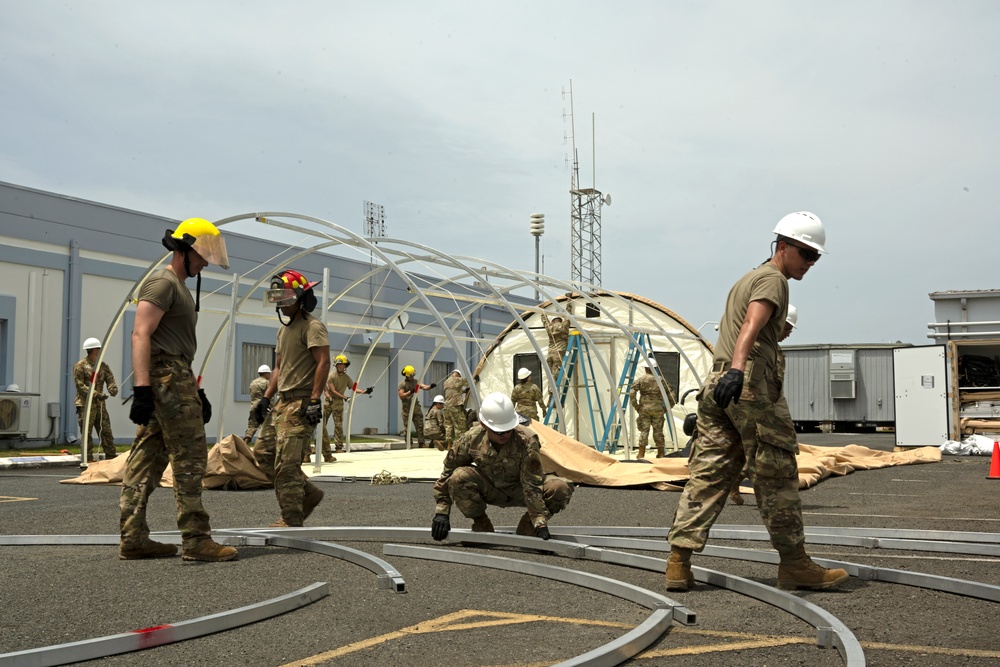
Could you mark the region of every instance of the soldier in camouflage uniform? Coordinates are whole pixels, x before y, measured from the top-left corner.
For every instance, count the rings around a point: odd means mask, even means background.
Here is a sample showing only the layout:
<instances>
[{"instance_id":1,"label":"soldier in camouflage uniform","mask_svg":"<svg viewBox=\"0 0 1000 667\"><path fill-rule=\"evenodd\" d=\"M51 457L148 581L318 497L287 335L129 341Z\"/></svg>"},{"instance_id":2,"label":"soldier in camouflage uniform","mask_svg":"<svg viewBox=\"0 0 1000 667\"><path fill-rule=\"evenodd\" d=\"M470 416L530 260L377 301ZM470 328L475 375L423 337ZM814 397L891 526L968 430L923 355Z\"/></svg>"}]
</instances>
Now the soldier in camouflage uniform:
<instances>
[{"instance_id":1,"label":"soldier in camouflage uniform","mask_svg":"<svg viewBox=\"0 0 1000 667\"><path fill-rule=\"evenodd\" d=\"M548 336L548 345L546 361L551 371L553 378L557 380L568 345L570 324L561 317L555 317L550 321L546 314L542 313L541 317ZM550 388L550 394L553 393Z\"/></svg>"},{"instance_id":2,"label":"soldier in camouflage uniform","mask_svg":"<svg viewBox=\"0 0 1000 667\"><path fill-rule=\"evenodd\" d=\"M332 462L336 461L331 448L330 439L327 428L328 418L333 417L334 431L333 441L337 452L344 451L345 438L343 428L345 403L349 398L346 393L349 389L357 393L357 385L347 373L350 362L345 355L340 354L334 360L335 370L329 374L324 395L324 414L322 434L322 453L326 462ZM374 391L372 386L359 393L369 395Z\"/></svg>"},{"instance_id":3,"label":"soldier in camouflage uniform","mask_svg":"<svg viewBox=\"0 0 1000 667\"><path fill-rule=\"evenodd\" d=\"M494 532L494 527L486 512L488 505L503 507L527 507L516 529L516 534L549 539L548 519L568 505L574 489L572 482L552 474L543 474L538 435L517 415L510 398L499 392L485 397L479 412L480 422L460 438L446 456L443 471L432 490L437 504L432 524L432 537L439 541L445 539L450 531L450 513L453 502L464 516L473 520L472 530L476 532Z\"/></svg>"},{"instance_id":4,"label":"soldier in camouflage uniform","mask_svg":"<svg viewBox=\"0 0 1000 667\"><path fill-rule=\"evenodd\" d=\"M287 269L273 277L265 297L267 302L274 305L281 325L277 334L276 361L268 387L256 408L257 416L261 423L261 433L252 451L258 466L273 483L281 517L270 528L300 527L323 498L324 492L307 479L301 468L304 453L322 417L321 398L330 367L329 340L326 324L310 315L318 303L313 289L318 282L310 282L298 271ZM274 408L270 410L272 397L276 397Z\"/></svg>"},{"instance_id":5,"label":"soldier in camouflage uniform","mask_svg":"<svg viewBox=\"0 0 1000 667\"><path fill-rule=\"evenodd\" d=\"M639 447L638 458L644 458L650 430L652 427L654 443L657 451L657 457L661 458L665 457L665 439L663 430L667 408L664 403L657 379L652 371L656 366L656 359L650 358L640 362L639 367L644 369L644 373L634 381L629 393L630 400L637 413L637 422ZM669 385L664 382L664 388L671 407L677 402Z\"/></svg>"},{"instance_id":6,"label":"soldier in camouflage uniform","mask_svg":"<svg viewBox=\"0 0 1000 667\"><path fill-rule=\"evenodd\" d=\"M436 388L436 382L429 385L420 383L415 376L415 368L407 364L402 371L404 379L397 387L397 394L401 401L401 414L404 437L408 436L408 429L411 422L410 415L412 410L412 425L417 434L419 448L428 447L425 441L423 411L419 402L418 393L420 389L427 390Z\"/></svg>"},{"instance_id":7,"label":"soldier in camouflage uniform","mask_svg":"<svg viewBox=\"0 0 1000 667\"><path fill-rule=\"evenodd\" d=\"M789 421L791 417L783 391L783 382L785 375L785 355L779 346L776 353L775 380L780 397L775 407L779 415L787 413ZM736 479L730 493L730 501L737 505L744 505L744 500L740 491L741 482L748 477L749 472L745 464L743 469ZM784 327L778 340L779 344L789 337L797 323L797 309L789 303L788 313Z\"/></svg>"},{"instance_id":8,"label":"soldier in camouflage uniform","mask_svg":"<svg viewBox=\"0 0 1000 667\"><path fill-rule=\"evenodd\" d=\"M117 454L106 404L107 394L114 397L118 395L118 389L113 373L106 363L101 362L100 369L95 375L94 367L101 350L101 341L95 338L88 338L83 345L86 356L75 364L73 370L74 383L77 391L75 403L81 437L86 433L88 438L95 429L99 433L100 443L106 459L114 458ZM84 428L84 416L87 398L91 388L92 380L94 392L90 413L89 428ZM91 438L87 460L93 460L93 441ZM105 384L108 391L105 395Z\"/></svg>"},{"instance_id":9,"label":"soldier in camouflage uniform","mask_svg":"<svg viewBox=\"0 0 1000 667\"><path fill-rule=\"evenodd\" d=\"M689 479L682 492L668 536L671 548L665 575L667 590L687 590L694 582L690 563L691 553L703 550L710 529L723 508L736 476L747 462L759 511L780 559L777 580L778 588L828 589L849 579L844 569L824 569L806 555L796 456L798 446L792 421L776 409L780 396L776 375L778 339L787 316L789 278L800 281L824 251L825 233L821 222L811 213L801 212L782 217L774 231L777 235L771 259L742 277L729 293L715 350L713 371L699 394L698 437L694 440Z\"/></svg>"},{"instance_id":10,"label":"soldier in camouflage uniform","mask_svg":"<svg viewBox=\"0 0 1000 667\"><path fill-rule=\"evenodd\" d=\"M545 408L541 391L537 386L531 382L531 371L526 368L520 368L517 376L519 381L512 390L510 397L518 413L533 420L539 420L539 413L536 409L536 404L544 414Z\"/></svg>"},{"instance_id":11,"label":"soldier in camouflage uniform","mask_svg":"<svg viewBox=\"0 0 1000 667\"><path fill-rule=\"evenodd\" d=\"M431 445L442 451L446 449L450 449L452 445L452 441L447 438L447 420L444 407L445 403L445 399L443 395L437 395L434 399L433 404L425 417L424 428L424 436L431 441Z\"/></svg>"},{"instance_id":12,"label":"soldier in camouflage uniform","mask_svg":"<svg viewBox=\"0 0 1000 667\"><path fill-rule=\"evenodd\" d=\"M459 371L455 369L443 384L445 401L443 410L446 429L446 444L450 448L457 439L468 430L465 408L467 395L470 390L469 384Z\"/></svg>"},{"instance_id":13,"label":"soldier in camouflage uniform","mask_svg":"<svg viewBox=\"0 0 1000 667\"><path fill-rule=\"evenodd\" d=\"M172 557L178 551L174 545L151 541L146 516L149 497L158 486L168 462L172 466L178 525L181 535L183 559L212 562L233 560L239 555L234 547L220 545L211 539L209 516L202 503L202 483L207 461L207 447L204 425L211 419L211 407L203 390L199 388L191 364L196 351L196 325L201 291L194 300L185 285L186 278L197 276L210 263L229 268L225 244L216 226L202 218L185 219L173 233L168 229L162 244L173 252L169 266L148 278L139 289L132 338L133 392L130 419L139 426L126 463L120 498L120 559Z\"/></svg>"},{"instance_id":14,"label":"soldier in camouflage uniform","mask_svg":"<svg viewBox=\"0 0 1000 667\"><path fill-rule=\"evenodd\" d=\"M255 407L263 396L268 385L271 375L271 369L266 365L261 365L258 369L258 377L251 381L249 391L251 403L248 421L247 429L245 433L244 441L249 444L261 424L256 417Z\"/></svg>"}]
</instances>

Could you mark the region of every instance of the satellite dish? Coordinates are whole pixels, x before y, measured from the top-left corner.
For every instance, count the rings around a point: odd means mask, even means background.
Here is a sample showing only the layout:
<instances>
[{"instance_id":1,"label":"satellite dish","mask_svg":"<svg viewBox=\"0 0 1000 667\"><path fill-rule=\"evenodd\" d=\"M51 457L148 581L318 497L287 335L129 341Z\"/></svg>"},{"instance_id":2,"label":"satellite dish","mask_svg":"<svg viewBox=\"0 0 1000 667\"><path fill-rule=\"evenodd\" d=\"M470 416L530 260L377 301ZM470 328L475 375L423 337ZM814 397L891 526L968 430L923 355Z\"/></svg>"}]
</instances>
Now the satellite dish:
<instances>
[{"instance_id":1,"label":"satellite dish","mask_svg":"<svg viewBox=\"0 0 1000 667\"><path fill-rule=\"evenodd\" d=\"M409 318L408 313L403 312L387 321L387 329L398 331L404 330L406 325L408 324Z\"/></svg>"},{"instance_id":2,"label":"satellite dish","mask_svg":"<svg viewBox=\"0 0 1000 667\"><path fill-rule=\"evenodd\" d=\"M605 194L603 198L603 201L605 205L610 206L612 202L612 199L610 194Z\"/></svg>"}]
</instances>

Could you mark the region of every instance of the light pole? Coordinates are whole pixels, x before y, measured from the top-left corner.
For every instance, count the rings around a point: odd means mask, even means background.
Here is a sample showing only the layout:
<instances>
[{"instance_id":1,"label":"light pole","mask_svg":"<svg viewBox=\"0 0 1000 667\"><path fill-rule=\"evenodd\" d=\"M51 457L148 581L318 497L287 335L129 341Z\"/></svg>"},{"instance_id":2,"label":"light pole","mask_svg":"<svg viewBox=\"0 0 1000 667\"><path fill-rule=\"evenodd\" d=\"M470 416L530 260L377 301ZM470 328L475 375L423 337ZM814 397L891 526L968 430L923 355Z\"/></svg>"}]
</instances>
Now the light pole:
<instances>
[{"instance_id":1,"label":"light pole","mask_svg":"<svg viewBox=\"0 0 1000 667\"><path fill-rule=\"evenodd\" d=\"M530 234L535 237L535 274L540 274L540 269L539 261L540 255L540 238L544 231L544 214L540 213L535 213L530 215ZM535 300L539 301L540 296L539 292L535 289Z\"/></svg>"}]
</instances>

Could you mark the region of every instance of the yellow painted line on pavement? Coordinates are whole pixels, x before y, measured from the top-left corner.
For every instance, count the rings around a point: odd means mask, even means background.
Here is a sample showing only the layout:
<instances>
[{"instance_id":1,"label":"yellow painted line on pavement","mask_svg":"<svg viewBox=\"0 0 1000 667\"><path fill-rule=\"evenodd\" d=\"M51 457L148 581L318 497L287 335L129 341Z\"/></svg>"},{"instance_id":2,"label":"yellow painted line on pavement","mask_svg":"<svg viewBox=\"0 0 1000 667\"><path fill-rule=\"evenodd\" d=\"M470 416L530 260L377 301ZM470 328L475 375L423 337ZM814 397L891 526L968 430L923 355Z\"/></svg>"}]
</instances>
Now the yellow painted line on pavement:
<instances>
[{"instance_id":1,"label":"yellow painted line on pavement","mask_svg":"<svg viewBox=\"0 0 1000 667\"><path fill-rule=\"evenodd\" d=\"M12 502L31 501L35 501L39 498L18 497L0 496L0 502Z\"/></svg>"},{"instance_id":2,"label":"yellow painted line on pavement","mask_svg":"<svg viewBox=\"0 0 1000 667\"><path fill-rule=\"evenodd\" d=\"M282 667L309 667L397 639L415 635L467 630L536 622L552 622L588 626L610 627L629 630L636 626L630 624L586 619L465 609L398 630L356 642L294 662L287 663ZM810 645L815 643L815 636L783 636L681 627L671 627L670 634L710 637L740 641L724 641L716 643L646 650L632 659L647 659L677 656L687 656L785 646L797 644ZM954 656L959 657L1000 658L1000 651L954 648L873 642L860 642L865 649ZM552 661L495 665L490 667L547 667Z\"/></svg>"}]
</instances>

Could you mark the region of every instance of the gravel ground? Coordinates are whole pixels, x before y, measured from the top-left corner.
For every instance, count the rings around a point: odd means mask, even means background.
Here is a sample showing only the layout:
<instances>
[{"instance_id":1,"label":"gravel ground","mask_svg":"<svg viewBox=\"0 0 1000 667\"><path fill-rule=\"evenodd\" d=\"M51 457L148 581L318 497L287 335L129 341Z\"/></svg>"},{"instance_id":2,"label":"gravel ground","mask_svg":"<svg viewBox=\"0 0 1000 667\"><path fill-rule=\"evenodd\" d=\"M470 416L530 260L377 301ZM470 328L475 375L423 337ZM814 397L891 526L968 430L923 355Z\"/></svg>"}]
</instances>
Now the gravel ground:
<instances>
[{"instance_id":1,"label":"gravel ground","mask_svg":"<svg viewBox=\"0 0 1000 667\"><path fill-rule=\"evenodd\" d=\"M0 546L0 583L6 612L0 619L0 653L74 641L199 617L266 600L323 580L331 584L331 596L292 613L227 632L98 661L102 665L280 664L442 666L549 665L582 653L619 636L648 617L646 608L610 595L518 573L383 555L380 541L339 542L385 558L404 575L407 593L378 590L374 574L350 563L317 554L274 547L242 547L239 561L217 564L188 563L177 559L119 562L114 546ZM864 644L868 665L996 665L1000 659L998 603L900 585L851 579L841 591L796 593L840 618ZM825 481L801 494L807 527L844 526L998 532L1000 481L986 479L990 458L946 457L941 463L865 471ZM835 650L817 648L814 628L783 610L717 587L700 585L690 592L668 594L697 613L696 626L675 626L629 665L699 664L711 667L757 665L843 665ZM2 502L3 534L115 534L119 488L60 485L57 481L77 475L76 467L0 471L0 495L29 500ZM357 483L325 483L326 498L308 523L313 526L429 526L434 507L429 483L380 486ZM582 486L552 526L668 526L680 494L642 489L614 490ZM1000 586L1000 557L818 545L808 547L814 556L978 581ZM272 490L241 492L207 491L204 499L216 529L267 525L278 516ZM541 562L615 578L665 594L661 573L506 549L483 549L481 553ZM773 585L776 566L696 555L694 564ZM893 435L814 434L801 439L815 445L858 444L891 451ZM161 489L151 499L150 523L154 530L174 529L174 504L169 490ZM727 506L718 524L759 526L759 517L750 495L745 506ZM515 525L521 512L509 509L490 512L496 527ZM765 542L712 540L713 545L769 549ZM454 512L453 527L466 529L472 523ZM473 550L451 541L445 548Z\"/></svg>"}]
</instances>

